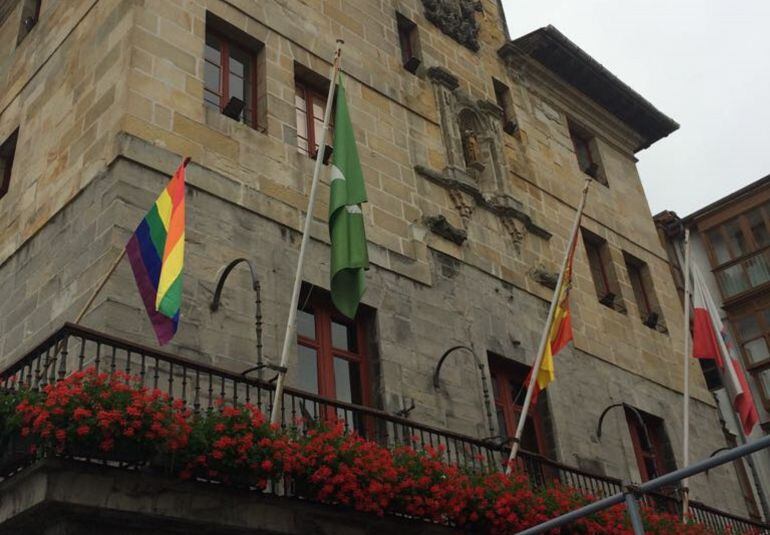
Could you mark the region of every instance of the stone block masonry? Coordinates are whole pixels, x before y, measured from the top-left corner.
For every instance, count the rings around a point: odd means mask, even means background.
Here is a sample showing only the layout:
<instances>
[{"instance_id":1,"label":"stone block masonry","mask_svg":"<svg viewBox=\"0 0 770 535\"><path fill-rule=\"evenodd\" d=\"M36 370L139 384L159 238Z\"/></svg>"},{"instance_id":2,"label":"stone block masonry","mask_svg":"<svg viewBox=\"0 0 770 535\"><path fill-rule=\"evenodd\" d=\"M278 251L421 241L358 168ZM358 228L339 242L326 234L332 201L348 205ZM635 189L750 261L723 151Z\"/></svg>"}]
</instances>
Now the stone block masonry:
<instances>
[{"instance_id":1,"label":"stone block masonry","mask_svg":"<svg viewBox=\"0 0 770 535\"><path fill-rule=\"evenodd\" d=\"M609 403L624 400L662 419L678 456L682 333L678 298L645 200L634 157L640 134L535 62L502 60L496 52L506 41L496 0L483 0L473 16L478 24L478 52L469 49L426 18L421 0L399 0L397 11L417 24L421 66L414 75L401 66L394 4L372 0L318 0L312 9L302 0L183 0L75 0L60 2L44 0L39 23L0 65L0 141L19 127L19 142L9 193L0 199L0 365L8 363L76 314L184 155L194 159L188 172L186 257L181 326L169 350L238 372L253 365L253 303L246 275L236 274L225 290L222 310L212 314L208 307L219 270L236 256L254 260L263 286L266 357L277 360L314 160L297 150L296 80L306 70L325 76L337 37L346 39L342 68L347 76L348 102L370 199L364 210L371 261L364 304L374 309L372 371L374 397L384 410L395 412L415 401L412 419L487 438L478 370L469 358L448 360L438 392L431 383L436 360L452 344L470 345L484 361L488 352L530 365L552 292L536 275L557 270L585 175L578 169L567 123L575 120L593 133L609 187L593 183L583 227L607 241L627 314L599 304L584 249L578 246L572 299L575 345L557 359L557 379L548 392L555 456L564 462L598 466L610 476L638 479L628 432L617 415L599 443L593 435L598 416ZM258 74L258 129L228 118L204 103L206 31L215 22L248 37ZM127 263L122 263L83 323L138 342L155 344ZM668 334L649 329L639 319L622 257L624 251L648 264ZM693 371L693 434L699 438L694 458L725 445L712 400L699 373ZM329 176L324 168L304 280L328 289L326 206ZM716 471L691 482L695 498L745 513L740 503L725 503L713 490L740 497L737 484L725 473ZM519 131L513 136L502 131L492 78L507 83ZM432 231L427 222L443 220L466 239L453 241ZM0 28L3 48L8 25Z\"/></svg>"},{"instance_id":2,"label":"stone block masonry","mask_svg":"<svg viewBox=\"0 0 770 535\"><path fill-rule=\"evenodd\" d=\"M430 286L406 277L387 266L374 265L367 275L367 291L363 303L376 310L376 354L371 357L374 396L385 410L395 413L415 400L411 419L478 437L488 437L479 372L472 360L454 357L444 365L440 390L433 389L432 376L439 357L450 346L470 343L483 359L488 351L531 363L548 303L477 269L435 252L428 257L432 282ZM268 217L269 213L250 210L200 188L217 176L193 163L190 168L187 205L188 231L182 315L179 332L167 349L175 353L237 372L254 365L253 296L246 273L234 273L223 294L222 308L214 314L209 308L218 273L228 261L242 255L254 261L263 290L265 356L274 363L278 360L299 242L299 233ZM47 226L0 270L0 287L35 290L0 305L4 336L3 366L65 321L72 318L168 178L168 163L155 170L156 162L172 162L174 156L137 139L123 139L126 155L120 157L57 216L63 223ZM607 405L623 400L664 419L676 453L679 439L680 396L674 391L575 349L569 349L558 357L557 379L547 393L554 432L554 450L560 460L578 465L589 459L607 475L638 480L630 439L621 410L607 421L601 443L594 435L599 416ZM155 343L127 262L123 262L105 287L82 324L144 344ZM322 287L328 279L328 248L324 240L312 240L304 279ZM708 481L692 480L691 487L700 500L727 506L724 497L713 496L714 482L730 483L728 468L708 474ZM718 429L717 415L709 405L694 402L693 428ZM704 456L721 446L720 435L706 432L692 456ZM295 354L290 364L289 385L298 382ZM728 505L740 512L740 501Z\"/></svg>"}]
</instances>

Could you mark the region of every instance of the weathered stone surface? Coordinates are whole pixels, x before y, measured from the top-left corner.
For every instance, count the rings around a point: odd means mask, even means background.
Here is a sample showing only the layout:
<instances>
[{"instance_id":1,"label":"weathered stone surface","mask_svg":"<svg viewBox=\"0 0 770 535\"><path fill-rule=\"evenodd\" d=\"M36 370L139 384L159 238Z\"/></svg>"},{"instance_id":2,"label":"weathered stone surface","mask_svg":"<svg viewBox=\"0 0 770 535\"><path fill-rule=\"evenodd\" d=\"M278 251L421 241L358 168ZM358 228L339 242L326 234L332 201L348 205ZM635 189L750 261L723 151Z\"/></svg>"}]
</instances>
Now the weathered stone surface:
<instances>
[{"instance_id":1,"label":"weathered stone surface","mask_svg":"<svg viewBox=\"0 0 770 535\"><path fill-rule=\"evenodd\" d=\"M39 463L22 475L0 483L0 492L4 498L0 504L0 534L79 535L114 533L122 535L198 533L204 535L304 535L310 533L327 534L370 535L398 533L438 535L455 533L450 529L423 522L390 516L381 518L344 509L344 515L338 507L314 504L288 497L281 497L244 490L188 481L151 473L138 473L97 465L51 459Z\"/></svg>"},{"instance_id":2,"label":"weathered stone surface","mask_svg":"<svg viewBox=\"0 0 770 535\"><path fill-rule=\"evenodd\" d=\"M478 40L479 26L475 19L475 12L482 10L482 3L476 0L422 0L425 11L425 17L445 33L461 44L474 51L480 50Z\"/></svg>"},{"instance_id":3,"label":"weathered stone surface","mask_svg":"<svg viewBox=\"0 0 770 535\"><path fill-rule=\"evenodd\" d=\"M463 229L452 226L443 215L438 215L436 216L430 216L425 218L424 221L427 227L434 233L459 245L461 245L467 238L467 232Z\"/></svg>"},{"instance_id":4,"label":"weathered stone surface","mask_svg":"<svg viewBox=\"0 0 770 535\"><path fill-rule=\"evenodd\" d=\"M391 413L415 403L412 419L480 437L487 436L477 366L459 359L447 363L440 394L432 388L431 375L438 357L453 344L472 345L482 359L488 351L528 365L533 360L552 292L529 275L536 265L554 271L562 260L585 177L576 162L566 120L573 118L596 134L597 149L610 187L592 183L582 226L606 240L620 285L617 311L598 303L584 248L578 245L572 294L574 346L557 358L557 379L546 395L556 459L600 466L610 476L638 478L627 429L619 418L609 423L600 444L592 435L599 414L611 402L625 401L663 418L676 455L681 452L682 321L680 304L645 199L632 154L639 136L602 109L538 66L504 61L495 53L506 41L495 0L483 0L484 17L477 14L479 53L459 45L425 20L420 2L398 4L419 27L423 67L415 76L402 68L392 3L354 0L320 0L312 11L300 0L252 2L215 0L186 3L183 10L168 2L74 0L44 3L40 22L0 66L0 141L19 127L19 147L9 193L0 199L0 366L13 361L63 322L74 318L184 155L192 156L187 197L187 234L182 321L169 351L239 372L252 365L253 305L245 279L225 290L222 309L213 314L208 307L218 270L236 256L254 261L264 290L265 354L272 360L279 355L313 163L296 149L295 66L326 74L338 35L346 38L343 60L349 106L370 201L364 208L371 261L364 303L375 310L371 344L375 349L374 400ZM213 14L265 45L257 52L260 128L254 129L207 109L202 102L206 15ZM83 324L150 345L155 343L128 267L124 261L98 297ZM623 250L649 265L667 334L646 327L634 311L633 295L622 258ZM694 459L725 445L712 400L698 373L692 374ZM304 275L309 283L328 289L328 236L325 222L329 175L324 167ZM738 489L728 472L714 472L690 482L695 498L742 513ZM492 78L508 85L519 131L515 137L502 132ZM430 233L422 221L425 216L442 216L452 227L468 232L462 247ZM466 164L458 114L466 110L464 125L477 123L475 154L484 168ZM0 24L0 45L5 46L9 25Z\"/></svg>"}]
</instances>

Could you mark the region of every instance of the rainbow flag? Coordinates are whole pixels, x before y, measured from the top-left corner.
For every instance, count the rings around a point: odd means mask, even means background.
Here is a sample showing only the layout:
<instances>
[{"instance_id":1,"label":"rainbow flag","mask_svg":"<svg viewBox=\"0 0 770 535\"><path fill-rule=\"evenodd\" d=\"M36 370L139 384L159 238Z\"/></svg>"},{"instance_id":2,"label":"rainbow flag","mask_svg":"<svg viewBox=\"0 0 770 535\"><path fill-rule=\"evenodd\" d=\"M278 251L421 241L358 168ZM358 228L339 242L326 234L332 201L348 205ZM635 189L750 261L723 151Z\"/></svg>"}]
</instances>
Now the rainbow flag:
<instances>
[{"instance_id":1,"label":"rainbow flag","mask_svg":"<svg viewBox=\"0 0 770 535\"><path fill-rule=\"evenodd\" d=\"M185 193L185 171L190 159L186 157L166 187L142 221L126 245L126 249L138 289L160 345L166 344L175 335L178 325L182 293L182 275L184 255L185 211L184 197Z\"/></svg>"}]
</instances>

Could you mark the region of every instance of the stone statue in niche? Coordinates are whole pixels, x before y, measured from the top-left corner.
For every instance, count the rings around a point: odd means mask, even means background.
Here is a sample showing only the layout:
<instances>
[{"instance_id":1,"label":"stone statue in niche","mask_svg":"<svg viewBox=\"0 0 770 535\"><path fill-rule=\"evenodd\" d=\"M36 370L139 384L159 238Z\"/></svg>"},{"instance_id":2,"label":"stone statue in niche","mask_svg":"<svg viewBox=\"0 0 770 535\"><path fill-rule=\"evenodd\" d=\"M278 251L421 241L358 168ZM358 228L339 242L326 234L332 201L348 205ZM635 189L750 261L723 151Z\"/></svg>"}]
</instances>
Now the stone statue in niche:
<instances>
[{"instance_id":1,"label":"stone statue in niche","mask_svg":"<svg viewBox=\"0 0 770 535\"><path fill-rule=\"evenodd\" d=\"M459 135L460 146L465 166L466 173L478 183L486 167L486 157L483 147L483 139L480 135L483 122L480 115L467 107L458 114L456 131Z\"/></svg>"},{"instance_id":2,"label":"stone statue in niche","mask_svg":"<svg viewBox=\"0 0 770 535\"><path fill-rule=\"evenodd\" d=\"M468 130L464 130L462 135L464 156L467 168L480 172L484 170L484 165L482 162L482 158L480 145L477 134L472 130Z\"/></svg>"}]
</instances>

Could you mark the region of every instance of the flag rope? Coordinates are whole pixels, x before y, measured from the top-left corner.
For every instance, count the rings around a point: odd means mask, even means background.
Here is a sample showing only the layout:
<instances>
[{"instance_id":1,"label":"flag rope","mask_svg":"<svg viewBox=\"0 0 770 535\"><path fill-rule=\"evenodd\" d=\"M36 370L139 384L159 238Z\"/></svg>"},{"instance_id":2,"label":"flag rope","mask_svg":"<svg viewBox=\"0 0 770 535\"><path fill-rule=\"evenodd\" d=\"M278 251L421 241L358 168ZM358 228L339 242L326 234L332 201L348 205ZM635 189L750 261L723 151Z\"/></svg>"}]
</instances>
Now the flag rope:
<instances>
[{"instance_id":1,"label":"flag rope","mask_svg":"<svg viewBox=\"0 0 770 535\"><path fill-rule=\"evenodd\" d=\"M316 157L314 171L305 219L292 295L282 349L270 420L271 424L278 424L281 411L283 391L284 391L290 348L294 346L293 338L296 327L297 308L301 286L303 266L310 233L310 227L313 217L313 212L327 135L336 83L340 67L343 39L337 39L336 46L331 72L329 89L327 97L321 136L318 142L319 153Z\"/></svg>"},{"instance_id":2,"label":"flag rope","mask_svg":"<svg viewBox=\"0 0 770 535\"><path fill-rule=\"evenodd\" d=\"M507 475L511 472L513 462L517 455L525 423L532 400L534 388L536 384L545 351L545 344L549 342L551 327L557 306L561 296L561 292L568 263L579 232L580 222L586 203L589 186L592 179L588 177L585 182L582 192L582 198L578 208L556 286L554 291L545 325L540 341L535 361L533 365L525 398L521 411L506 468Z\"/></svg>"}]
</instances>

